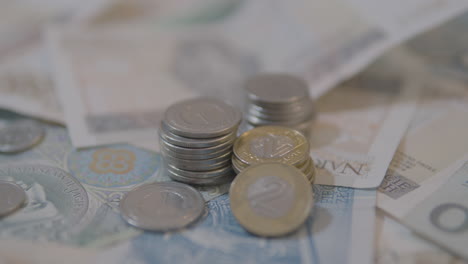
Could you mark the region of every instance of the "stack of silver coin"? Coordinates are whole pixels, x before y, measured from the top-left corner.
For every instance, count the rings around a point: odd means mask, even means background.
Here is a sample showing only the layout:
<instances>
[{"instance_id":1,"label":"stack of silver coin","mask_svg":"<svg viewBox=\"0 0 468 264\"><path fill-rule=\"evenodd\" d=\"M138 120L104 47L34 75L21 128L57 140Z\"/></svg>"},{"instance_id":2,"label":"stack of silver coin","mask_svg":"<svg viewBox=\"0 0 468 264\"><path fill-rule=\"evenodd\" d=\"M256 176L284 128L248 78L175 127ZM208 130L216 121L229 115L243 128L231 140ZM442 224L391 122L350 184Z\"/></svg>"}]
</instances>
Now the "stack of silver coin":
<instances>
[{"instance_id":1,"label":"stack of silver coin","mask_svg":"<svg viewBox=\"0 0 468 264\"><path fill-rule=\"evenodd\" d=\"M275 125L286 126L298 130L306 135L310 135L310 127L315 115L315 111L312 100L309 95L307 82L297 77L286 74L260 74L248 80L245 88L247 93L246 114L245 118L248 125L254 127L268 125Z\"/></svg>"},{"instance_id":2,"label":"stack of silver coin","mask_svg":"<svg viewBox=\"0 0 468 264\"><path fill-rule=\"evenodd\" d=\"M229 104L216 99L203 97L184 101L174 104L167 109L161 123L160 134L160 145L166 166L166 171L172 179L189 184L204 185L220 184L229 181L234 175L231 164L232 147L241 119L241 113Z\"/></svg>"}]
</instances>

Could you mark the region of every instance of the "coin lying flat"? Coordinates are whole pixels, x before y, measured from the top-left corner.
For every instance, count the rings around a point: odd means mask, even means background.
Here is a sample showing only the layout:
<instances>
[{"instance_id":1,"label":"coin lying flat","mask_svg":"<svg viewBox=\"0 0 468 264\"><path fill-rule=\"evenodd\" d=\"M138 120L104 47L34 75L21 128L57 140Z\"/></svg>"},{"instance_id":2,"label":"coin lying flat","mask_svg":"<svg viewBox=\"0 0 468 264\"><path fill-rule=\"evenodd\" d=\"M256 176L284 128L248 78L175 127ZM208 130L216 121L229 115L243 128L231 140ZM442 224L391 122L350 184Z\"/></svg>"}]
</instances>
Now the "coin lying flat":
<instances>
[{"instance_id":1,"label":"coin lying flat","mask_svg":"<svg viewBox=\"0 0 468 264\"><path fill-rule=\"evenodd\" d=\"M231 209L235 217L242 226L251 233L261 236L269 237L285 235L292 232L300 227L306 220L310 212L313 202L312 190L308 181L301 172L292 166L280 163L263 163L248 167L237 176L231 185L229 193Z\"/></svg>"},{"instance_id":2,"label":"coin lying flat","mask_svg":"<svg viewBox=\"0 0 468 264\"><path fill-rule=\"evenodd\" d=\"M241 120L241 113L235 108L228 104L216 99L204 97L183 101L170 106L165 112L163 122L166 128L175 135L192 138L208 138L217 137L231 133L237 128Z\"/></svg>"},{"instance_id":3,"label":"coin lying flat","mask_svg":"<svg viewBox=\"0 0 468 264\"><path fill-rule=\"evenodd\" d=\"M194 188L184 184L175 182L163 182L159 183L146 184L138 187L127 193L120 202L120 209L122 216L129 224L142 229L156 231L165 231L183 228L197 220L203 214L205 207L205 203L201 194Z\"/></svg>"},{"instance_id":4,"label":"coin lying flat","mask_svg":"<svg viewBox=\"0 0 468 264\"><path fill-rule=\"evenodd\" d=\"M34 121L30 120L22 120L20 121L16 121L8 125L4 128L0 129L0 152L7 153L14 153L24 151L32 147L40 142L44 136L45 132L42 126L38 123Z\"/></svg>"},{"instance_id":5,"label":"coin lying flat","mask_svg":"<svg viewBox=\"0 0 468 264\"><path fill-rule=\"evenodd\" d=\"M0 181L0 217L6 216L12 213L17 210L26 202L27 198L26 192L18 185L14 183L6 181Z\"/></svg>"}]
</instances>

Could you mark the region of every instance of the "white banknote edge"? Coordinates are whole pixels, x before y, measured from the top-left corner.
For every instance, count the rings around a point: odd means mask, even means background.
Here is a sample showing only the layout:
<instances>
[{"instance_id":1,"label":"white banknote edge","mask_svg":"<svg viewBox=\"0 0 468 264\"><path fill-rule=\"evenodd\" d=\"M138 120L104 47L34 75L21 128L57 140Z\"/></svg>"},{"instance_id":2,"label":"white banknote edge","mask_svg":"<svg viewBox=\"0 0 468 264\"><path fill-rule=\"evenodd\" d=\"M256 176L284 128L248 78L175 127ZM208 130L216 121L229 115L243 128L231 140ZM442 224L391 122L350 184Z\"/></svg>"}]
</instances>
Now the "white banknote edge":
<instances>
[{"instance_id":1,"label":"white banknote edge","mask_svg":"<svg viewBox=\"0 0 468 264\"><path fill-rule=\"evenodd\" d=\"M384 123L375 139L375 144L372 145L368 155L375 158L369 172L371 179L357 178L351 187L358 188L377 188L381 183L385 175L385 173L391 161L400 141L404 135L410 123L417 106L417 100L421 86L419 83L412 82L406 86L404 91L399 97L389 112L385 122Z\"/></svg>"},{"instance_id":2,"label":"white banknote edge","mask_svg":"<svg viewBox=\"0 0 468 264\"><path fill-rule=\"evenodd\" d=\"M398 219L403 219L410 211L444 184L468 159L468 153L461 158L453 163L449 166L442 170L432 177L422 183L420 187L400 198L398 200L388 199L384 193L378 192L377 197L377 207L383 210L390 215Z\"/></svg>"}]
</instances>

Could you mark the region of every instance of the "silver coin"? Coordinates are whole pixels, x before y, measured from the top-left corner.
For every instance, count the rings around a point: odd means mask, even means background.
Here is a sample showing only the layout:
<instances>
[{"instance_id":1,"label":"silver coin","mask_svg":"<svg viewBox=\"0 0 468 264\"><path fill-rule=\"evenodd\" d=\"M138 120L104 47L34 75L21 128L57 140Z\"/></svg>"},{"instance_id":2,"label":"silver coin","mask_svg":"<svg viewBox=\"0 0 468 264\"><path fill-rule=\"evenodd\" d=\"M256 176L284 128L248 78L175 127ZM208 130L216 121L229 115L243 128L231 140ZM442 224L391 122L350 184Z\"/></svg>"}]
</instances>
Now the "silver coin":
<instances>
[{"instance_id":1,"label":"silver coin","mask_svg":"<svg viewBox=\"0 0 468 264\"><path fill-rule=\"evenodd\" d=\"M230 173L216 177L208 178L199 178L185 177L176 173L172 171L168 171L169 176L174 180L177 181L189 184L198 185L217 185L226 183L230 181L234 178L235 174L233 170L231 173Z\"/></svg>"},{"instance_id":2,"label":"silver coin","mask_svg":"<svg viewBox=\"0 0 468 264\"><path fill-rule=\"evenodd\" d=\"M223 149L219 150L215 152L204 154L184 154L175 152L169 149L163 144L160 145L160 146L162 153L166 155L166 154L178 159L197 160L203 160L215 158L226 154L230 152L232 152L232 145L228 146Z\"/></svg>"},{"instance_id":3,"label":"silver coin","mask_svg":"<svg viewBox=\"0 0 468 264\"><path fill-rule=\"evenodd\" d=\"M200 98L183 101L170 106L165 112L163 121L165 126L174 134L185 137L194 138L209 138L222 136L230 133L236 130L241 120L241 114L237 109L226 103L216 99L203 97L205 98Z\"/></svg>"},{"instance_id":4,"label":"silver coin","mask_svg":"<svg viewBox=\"0 0 468 264\"><path fill-rule=\"evenodd\" d=\"M16 121L10 124L4 128L0 129L0 152L7 153L14 153L24 151L31 148L37 144L41 141L45 134L44 128L38 123L34 121L30 120L19 120L21 121Z\"/></svg>"},{"instance_id":5,"label":"silver coin","mask_svg":"<svg viewBox=\"0 0 468 264\"><path fill-rule=\"evenodd\" d=\"M230 165L231 161L228 159L217 163L211 164L194 165L181 163L177 162L166 162L167 166L171 165L178 168L186 170L197 171L207 171L219 169Z\"/></svg>"},{"instance_id":6,"label":"silver coin","mask_svg":"<svg viewBox=\"0 0 468 264\"><path fill-rule=\"evenodd\" d=\"M260 107L253 105L249 105L246 111L247 114L261 117L270 118L274 118L278 119L279 118L283 119L290 118L294 118L298 115L310 115L314 110L313 106L303 106L299 108L293 109L284 110L272 109L271 110L266 108Z\"/></svg>"},{"instance_id":7,"label":"silver coin","mask_svg":"<svg viewBox=\"0 0 468 264\"><path fill-rule=\"evenodd\" d=\"M232 147L234 140L228 141L224 143L214 146L206 148L190 148L177 146L172 144L165 141L161 138L160 144L170 151L175 153L189 155L201 155L221 152Z\"/></svg>"},{"instance_id":8,"label":"silver coin","mask_svg":"<svg viewBox=\"0 0 468 264\"><path fill-rule=\"evenodd\" d=\"M146 184L138 187L127 193L120 202L120 211L122 216L129 224L142 229L156 231L165 231L183 228L197 220L203 214L205 207L205 203L201 194L194 188L184 184L175 182L163 182L159 183Z\"/></svg>"},{"instance_id":9,"label":"silver coin","mask_svg":"<svg viewBox=\"0 0 468 264\"><path fill-rule=\"evenodd\" d=\"M26 192L24 191L22 187L14 183L0 180L0 217L6 216L12 213L20 208L26 202L27 198Z\"/></svg>"},{"instance_id":10,"label":"silver coin","mask_svg":"<svg viewBox=\"0 0 468 264\"><path fill-rule=\"evenodd\" d=\"M309 120L312 116L307 116L303 117L300 119L291 119L282 121L276 120L269 120L260 118L256 116L248 115L250 116L246 116L246 120L250 123L256 125L275 125L290 126L294 126Z\"/></svg>"},{"instance_id":11,"label":"silver coin","mask_svg":"<svg viewBox=\"0 0 468 264\"><path fill-rule=\"evenodd\" d=\"M232 153L230 152L212 159L199 160L181 159L170 155L166 152L167 153L164 153L163 157L168 163L175 164L175 163L180 164L184 164L194 166L200 166L198 167L213 165L211 164L216 164L222 162L226 160L230 160ZM180 166L175 166L178 167Z\"/></svg>"},{"instance_id":12,"label":"silver coin","mask_svg":"<svg viewBox=\"0 0 468 264\"><path fill-rule=\"evenodd\" d=\"M194 171L184 170L171 165L168 166L168 171L173 172L181 176L189 178L200 179L207 179L225 176L228 174L232 174L232 170L231 166L227 166L219 169L208 171Z\"/></svg>"},{"instance_id":13,"label":"silver coin","mask_svg":"<svg viewBox=\"0 0 468 264\"><path fill-rule=\"evenodd\" d=\"M203 139L198 139L183 137L174 134L169 131L163 123L161 123L160 136L163 140L174 145L182 147L193 148L207 148L215 146L235 139L236 135L236 131L220 137L209 138Z\"/></svg>"},{"instance_id":14,"label":"silver coin","mask_svg":"<svg viewBox=\"0 0 468 264\"><path fill-rule=\"evenodd\" d=\"M263 103L248 101L248 103L246 106L253 109L261 112L265 112L274 114L283 113L289 113L291 114L299 112L309 108L312 107L311 100L308 96L296 102L288 104L276 104L278 105L273 104Z\"/></svg>"},{"instance_id":15,"label":"silver coin","mask_svg":"<svg viewBox=\"0 0 468 264\"><path fill-rule=\"evenodd\" d=\"M309 97L308 86L306 82L300 78L287 74L261 74L249 79L246 83L246 90L248 94L248 99L254 102L276 104L290 104L298 101L305 97Z\"/></svg>"}]
</instances>

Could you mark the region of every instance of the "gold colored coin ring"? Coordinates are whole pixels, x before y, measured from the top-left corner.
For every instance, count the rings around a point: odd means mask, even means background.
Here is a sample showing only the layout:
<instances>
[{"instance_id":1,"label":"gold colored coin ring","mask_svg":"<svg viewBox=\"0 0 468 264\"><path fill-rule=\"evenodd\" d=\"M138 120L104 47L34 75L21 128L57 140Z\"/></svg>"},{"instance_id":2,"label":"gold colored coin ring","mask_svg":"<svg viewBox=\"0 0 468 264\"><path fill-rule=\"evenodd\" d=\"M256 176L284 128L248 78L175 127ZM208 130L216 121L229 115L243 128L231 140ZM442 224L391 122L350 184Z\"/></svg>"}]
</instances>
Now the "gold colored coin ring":
<instances>
[{"instance_id":1,"label":"gold colored coin ring","mask_svg":"<svg viewBox=\"0 0 468 264\"><path fill-rule=\"evenodd\" d=\"M287 127L277 126L261 126L245 132L239 137L238 137L234 143L233 151L236 157L243 163L251 165L253 164L267 162L278 162L296 166L306 161L309 157L309 143L303 134L296 130ZM282 136L291 139L294 143L293 149L277 157L266 158L258 157L249 150L250 143L257 138L259 138L266 135L269 135L273 137L278 136Z\"/></svg>"},{"instance_id":2,"label":"gold colored coin ring","mask_svg":"<svg viewBox=\"0 0 468 264\"><path fill-rule=\"evenodd\" d=\"M313 199L312 190L309 182L297 168L283 163L274 162L272 163L263 163L250 166L240 173L234 180L231 185L229 193L230 199L230 203L233 214L239 223L249 232L264 237L272 237L286 235L298 229L305 221L309 214L313 204ZM249 187L259 181L263 177L267 177L272 176L279 178L282 182L291 187L294 191L294 199L293 203L286 213L280 216L274 217L269 217L259 214L253 206L251 201L248 196ZM274 191L267 195L280 195L282 194ZM271 199L263 196L264 201ZM271 198L276 199L276 196Z\"/></svg>"}]
</instances>

